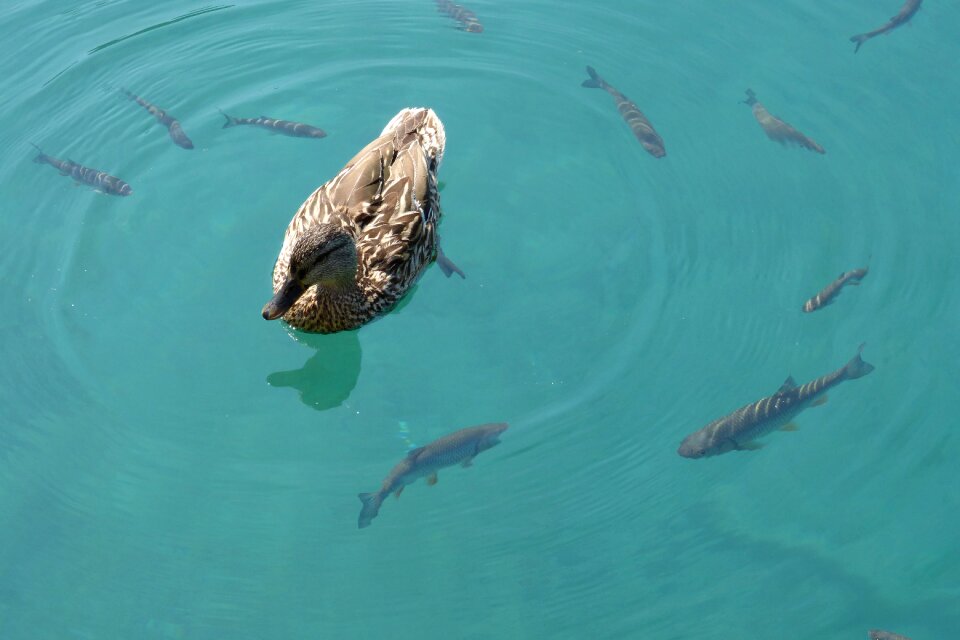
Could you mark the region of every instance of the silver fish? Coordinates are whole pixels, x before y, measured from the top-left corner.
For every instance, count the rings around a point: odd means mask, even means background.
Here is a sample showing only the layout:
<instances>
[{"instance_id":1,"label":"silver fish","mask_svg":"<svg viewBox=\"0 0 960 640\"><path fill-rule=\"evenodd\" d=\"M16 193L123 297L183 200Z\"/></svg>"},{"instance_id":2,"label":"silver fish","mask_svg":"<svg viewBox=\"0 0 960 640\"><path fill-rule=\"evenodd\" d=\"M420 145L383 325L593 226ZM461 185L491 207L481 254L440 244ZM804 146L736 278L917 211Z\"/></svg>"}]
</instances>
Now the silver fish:
<instances>
[{"instance_id":1,"label":"silver fish","mask_svg":"<svg viewBox=\"0 0 960 640\"><path fill-rule=\"evenodd\" d=\"M36 145L31 143L39 153L33 160L38 163L48 164L59 170L62 175L71 177L77 182L91 186L104 193L122 196L128 196L132 194L132 189L130 185L119 178L93 168L86 167L69 159L63 160L46 154Z\"/></svg>"},{"instance_id":2,"label":"silver fish","mask_svg":"<svg viewBox=\"0 0 960 640\"><path fill-rule=\"evenodd\" d=\"M144 108L168 129L169 134L174 143L185 149L194 149L193 143L183 130L179 122L162 109L125 89L120 89L126 96Z\"/></svg>"},{"instance_id":3,"label":"silver fish","mask_svg":"<svg viewBox=\"0 0 960 640\"><path fill-rule=\"evenodd\" d=\"M825 150L821 145L781 119L769 113L765 107L757 99L753 89L746 89L748 98L741 102L751 107L755 118L769 138L782 144L793 143L821 154L825 154Z\"/></svg>"},{"instance_id":4,"label":"silver fish","mask_svg":"<svg viewBox=\"0 0 960 640\"><path fill-rule=\"evenodd\" d=\"M871 630L868 632L870 640L911 640L905 636L904 636L889 632L880 630Z\"/></svg>"},{"instance_id":5,"label":"silver fish","mask_svg":"<svg viewBox=\"0 0 960 640\"><path fill-rule=\"evenodd\" d=\"M887 33L908 22L919 10L923 0L906 0L905 4L901 7L900 11L881 27L869 32L852 36L849 41L856 43L855 50L855 54L859 49L863 43L870 39L879 35Z\"/></svg>"},{"instance_id":6,"label":"silver fish","mask_svg":"<svg viewBox=\"0 0 960 640\"><path fill-rule=\"evenodd\" d=\"M317 127L298 122L274 119L264 116L253 118L245 118L233 117L221 111L219 112L227 119L222 128L227 128L240 125L249 125L262 127L272 132L293 137L323 138L327 135L325 131Z\"/></svg>"},{"instance_id":7,"label":"silver fish","mask_svg":"<svg viewBox=\"0 0 960 640\"><path fill-rule=\"evenodd\" d=\"M482 452L495 446L500 443L499 437L509 426L505 423L492 423L461 429L421 447L412 450L391 471L385 479L379 491L372 493L360 493L359 498L363 504L358 521L358 528L366 528L377 515L384 499L392 493L399 497L405 487L422 477L426 477L429 485L437 484L437 470L458 464L464 467L471 466L473 458Z\"/></svg>"},{"instance_id":8,"label":"silver fish","mask_svg":"<svg viewBox=\"0 0 960 640\"><path fill-rule=\"evenodd\" d=\"M438 11L445 12L453 19L459 23L458 29L468 32L475 33L481 33L484 29L482 25L474 12L461 5L455 3L450 0L436 0Z\"/></svg>"},{"instance_id":9,"label":"silver fish","mask_svg":"<svg viewBox=\"0 0 960 640\"><path fill-rule=\"evenodd\" d=\"M642 146L653 156L659 158L664 157L666 153L663 140L646 117L632 101L603 79L591 66L587 66L586 70L590 78L582 82L581 86L588 88L601 88L613 97L620 115L628 125Z\"/></svg>"},{"instance_id":10,"label":"silver fish","mask_svg":"<svg viewBox=\"0 0 960 640\"><path fill-rule=\"evenodd\" d=\"M728 415L714 421L684 439L678 450L678 455L689 458L700 458L713 456L736 450L751 450L763 447L756 440L778 429L790 431L797 429L790 421L807 407L819 405L826 401L826 392L842 382L862 377L873 371L874 366L863 361L860 356L864 345L860 345L857 354L843 367L836 371L799 386L789 376L776 393L743 407Z\"/></svg>"},{"instance_id":11,"label":"silver fish","mask_svg":"<svg viewBox=\"0 0 960 640\"><path fill-rule=\"evenodd\" d=\"M864 267L857 269L842 273L832 282L828 285L816 295L805 302L803 309L804 312L809 313L819 309L832 303L834 299L838 296L845 285L850 285L854 286L859 285L861 280L868 274L868 267Z\"/></svg>"}]
</instances>

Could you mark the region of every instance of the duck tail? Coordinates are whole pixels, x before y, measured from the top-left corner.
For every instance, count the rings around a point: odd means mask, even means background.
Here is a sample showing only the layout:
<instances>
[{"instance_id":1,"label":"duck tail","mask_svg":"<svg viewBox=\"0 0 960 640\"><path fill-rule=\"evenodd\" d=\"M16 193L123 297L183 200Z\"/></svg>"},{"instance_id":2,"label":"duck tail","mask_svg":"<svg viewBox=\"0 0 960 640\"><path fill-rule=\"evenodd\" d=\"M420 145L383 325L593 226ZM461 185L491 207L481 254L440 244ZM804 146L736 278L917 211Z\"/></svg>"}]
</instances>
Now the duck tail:
<instances>
[{"instance_id":1,"label":"duck tail","mask_svg":"<svg viewBox=\"0 0 960 640\"><path fill-rule=\"evenodd\" d=\"M586 66L586 70L590 78L582 82L581 86L587 88L604 88L606 84L605 80L597 73L593 67L588 65Z\"/></svg>"},{"instance_id":2,"label":"duck tail","mask_svg":"<svg viewBox=\"0 0 960 640\"><path fill-rule=\"evenodd\" d=\"M222 110L218 109L219 113L225 117L226 121L221 128L228 128L237 125L237 119L223 112Z\"/></svg>"}]
</instances>

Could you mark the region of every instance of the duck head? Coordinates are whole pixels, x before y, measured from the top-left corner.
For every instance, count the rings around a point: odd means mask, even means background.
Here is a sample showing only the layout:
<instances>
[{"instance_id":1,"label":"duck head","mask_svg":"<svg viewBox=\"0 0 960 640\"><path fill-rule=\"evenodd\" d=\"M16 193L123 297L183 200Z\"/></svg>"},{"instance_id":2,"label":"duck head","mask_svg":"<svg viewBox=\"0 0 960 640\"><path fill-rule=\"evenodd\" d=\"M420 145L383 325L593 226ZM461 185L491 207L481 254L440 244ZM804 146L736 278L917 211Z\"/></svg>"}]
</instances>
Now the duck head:
<instances>
[{"instance_id":1,"label":"duck head","mask_svg":"<svg viewBox=\"0 0 960 640\"><path fill-rule=\"evenodd\" d=\"M283 316L310 287L316 285L329 290L343 290L354 283L357 269L357 251L354 239L341 227L328 224L321 224L303 231L296 240L291 253L286 279L270 301L261 309L264 319L273 320Z\"/></svg>"}]
</instances>

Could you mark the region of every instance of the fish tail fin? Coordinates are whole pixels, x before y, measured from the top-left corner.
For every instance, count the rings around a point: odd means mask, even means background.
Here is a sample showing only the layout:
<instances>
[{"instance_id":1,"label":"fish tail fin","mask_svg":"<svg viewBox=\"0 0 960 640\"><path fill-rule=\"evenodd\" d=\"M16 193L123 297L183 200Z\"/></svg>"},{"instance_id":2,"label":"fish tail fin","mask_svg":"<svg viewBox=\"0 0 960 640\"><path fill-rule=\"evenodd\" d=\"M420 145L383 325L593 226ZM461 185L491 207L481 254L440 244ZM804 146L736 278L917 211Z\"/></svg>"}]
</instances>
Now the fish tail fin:
<instances>
[{"instance_id":1,"label":"fish tail fin","mask_svg":"<svg viewBox=\"0 0 960 640\"><path fill-rule=\"evenodd\" d=\"M594 68L588 65L586 66L586 70L590 78L582 82L581 86L587 88L603 88L606 84L602 77L601 78Z\"/></svg>"},{"instance_id":2,"label":"fish tail fin","mask_svg":"<svg viewBox=\"0 0 960 640\"><path fill-rule=\"evenodd\" d=\"M752 106L758 102L755 93L752 89L748 88L746 91L747 99L741 102L748 105L748 106Z\"/></svg>"},{"instance_id":3,"label":"fish tail fin","mask_svg":"<svg viewBox=\"0 0 960 640\"><path fill-rule=\"evenodd\" d=\"M871 37L866 34L859 34L851 37L849 41L856 43L855 49L855 53L858 52L863 43L867 41Z\"/></svg>"},{"instance_id":4,"label":"fish tail fin","mask_svg":"<svg viewBox=\"0 0 960 640\"><path fill-rule=\"evenodd\" d=\"M358 528L364 528L370 525L372 520L378 515L379 509L382 503L383 495L379 492L375 493L362 493L358 494L359 498L363 504L358 521Z\"/></svg>"},{"instance_id":5,"label":"fish tail fin","mask_svg":"<svg viewBox=\"0 0 960 640\"><path fill-rule=\"evenodd\" d=\"M442 250L438 246L438 250L436 260L437 264L445 276L448 278L454 273L458 274L462 279L466 279L465 273L454 263L450 259L446 257Z\"/></svg>"},{"instance_id":6,"label":"fish tail fin","mask_svg":"<svg viewBox=\"0 0 960 640\"><path fill-rule=\"evenodd\" d=\"M41 163L45 162L46 155L39 146L32 142L30 142L31 146L32 146L38 151L38 155L34 157L33 161L37 163Z\"/></svg>"},{"instance_id":7,"label":"fish tail fin","mask_svg":"<svg viewBox=\"0 0 960 640\"><path fill-rule=\"evenodd\" d=\"M866 362L861 359L861 353L866 343L860 345L856 355L844 366L845 375L847 379L854 379L862 377L874 370L874 366Z\"/></svg>"},{"instance_id":8,"label":"fish tail fin","mask_svg":"<svg viewBox=\"0 0 960 640\"><path fill-rule=\"evenodd\" d=\"M222 110L218 109L219 113L225 117L226 121L221 128L228 128L232 126L236 125L236 118L229 115L223 112Z\"/></svg>"}]
</instances>

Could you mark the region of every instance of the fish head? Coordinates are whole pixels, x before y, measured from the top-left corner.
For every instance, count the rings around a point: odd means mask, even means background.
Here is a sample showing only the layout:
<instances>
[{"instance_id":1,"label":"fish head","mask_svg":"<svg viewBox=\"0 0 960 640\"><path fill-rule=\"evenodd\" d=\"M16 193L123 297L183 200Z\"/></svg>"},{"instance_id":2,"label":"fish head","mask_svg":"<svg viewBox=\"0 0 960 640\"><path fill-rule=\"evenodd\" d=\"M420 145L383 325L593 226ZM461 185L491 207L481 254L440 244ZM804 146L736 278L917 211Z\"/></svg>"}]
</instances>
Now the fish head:
<instances>
[{"instance_id":1,"label":"fish head","mask_svg":"<svg viewBox=\"0 0 960 640\"><path fill-rule=\"evenodd\" d=\"M688 435L683 441L677 451L680 456L693 459L715 456L733 449L732 444L724 449L724 444L731 441L724 441L718 446L711 443L708 434L701 430Z\"/></svg>"},{"instance_id":2,"label":"fish head","mask_svg":"<svg viewBox=\"0 0 960 640\"><path fill-rule=\"evenodd\" d=\"M127 196L132 195L132 187L128 184L124 183L122 187L117 190L117 194L121 196Z\"/></svg>"},{"instance_id":3,"label":"fish head","mask_svg":"<svg viewBox=\"0 0 960 640\"><path fill-rule=\"evenodd\" d=\"M657 158L661 158L666 156L666 152L662 142L655 140L649 140L645 139L640 141L645 150L653 156Z\"/></svg>"},{"instance_id":4,"label":"fish head","mask_svg":"<svg viewBox=\"0 0 960 640\"><path fill-rule=\"evenodd\" d=\"M293 246L285 279L272 298L262 309L262 316L268 320L274 320L284 315L310 287L315 285L337 289L341 289L354 281L358 267L356 242L341 226L329 224L319 224L302 231Z\"/></svg>"},{"instance_id":5,"label":"fish head","mask_svg":"<svg viewBox=\"0 0 960 640\"><path fill-rule=\"evenodd\" d=\"M483 434L477 446L477 452L489 449L500 443L499 436L510 426L506 423L495 423L484 426Z\"/></svg>"}]
</instances>

